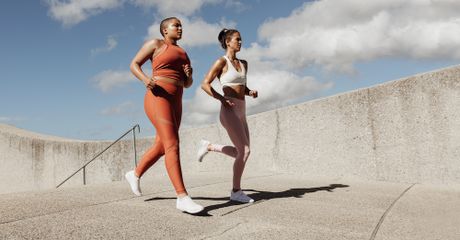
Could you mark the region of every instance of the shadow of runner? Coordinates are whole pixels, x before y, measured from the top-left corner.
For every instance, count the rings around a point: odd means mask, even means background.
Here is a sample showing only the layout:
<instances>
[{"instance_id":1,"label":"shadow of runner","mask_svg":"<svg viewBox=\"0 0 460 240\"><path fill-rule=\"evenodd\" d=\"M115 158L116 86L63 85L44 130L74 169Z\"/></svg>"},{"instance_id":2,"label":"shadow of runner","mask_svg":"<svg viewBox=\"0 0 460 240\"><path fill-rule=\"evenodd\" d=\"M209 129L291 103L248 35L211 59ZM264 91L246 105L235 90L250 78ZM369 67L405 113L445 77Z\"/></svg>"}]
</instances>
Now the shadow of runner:
<instances>
[{"instance_id":1,"label":"shadow of runner","mask_svg":"<svg viewBox=\"0 0 460 240\"><path fill-rule=\"evenodd\" d=\"M227 202L211 205L204 207L204 210L197 214L192 215L199 216L204 216L209 217L214 215L209 214L210 211L231 206L239 205L243 205L250 206L259 202L257 201L263 201L272 199L289 198L293 197L296 198L302 198L304 194L311 193L322 191L333 192L334 189L339 188L346 188L350 185L336 184L330 184L329 186L310 188L292 188L288 190L277 192L264 191L252 189L242 189L245 193L254 192L247 195L255 200L254 204L249 204L241 203L229 200L229 197L192 197L193 200L200 200L221 201L225 201ZM176 199L175 197L154 197L143 201L167 200ZM229 212L231 213L240 209L236 209ZM222 214L227 215L228 213Z\"/></svg>"},{"instance_id":2,"label":"shadow of runner","mask_svg":"<svg viewBox=\"0 0 460 240\"><path fill-rule=\"evenodd\" d=\"M333 192L334 189L339 188L344 188L349 187L349 185L337 184L331 184L328 186L312 188L292 188L288 190L280 192L260 191L261 190L247 189L243 189L246 193L249 192L255 192L247 195L252 198L256 201L261 200L266 200L282 198L288 198L292 197L297 198L301 198L307 193L313 193L318 191L322 191Z\"/></svg>"},{"instance_id":3,"label":"shadow of runner","mask_svg":"<svg viewBox=\"0 0 460 240\"><path fill-rule=\"evenodd\" d=\"M214 215L209 214L209 212L213 210L227 207L237 205L245 205L245 203L241 203L232 201L229 201L229 197L219 197L215 198L211 197L192 197L193 200L201 200L222 201L226 201L226 202L218 204L208 206L204 207L204 210L199 213L195 214L191 214L191 215L200 216L205 216L209 217ZM172 200L177 198L175 197L154 197L149 199L143 200L145 201L166 200Z\"/></svg>"}]
</instances>

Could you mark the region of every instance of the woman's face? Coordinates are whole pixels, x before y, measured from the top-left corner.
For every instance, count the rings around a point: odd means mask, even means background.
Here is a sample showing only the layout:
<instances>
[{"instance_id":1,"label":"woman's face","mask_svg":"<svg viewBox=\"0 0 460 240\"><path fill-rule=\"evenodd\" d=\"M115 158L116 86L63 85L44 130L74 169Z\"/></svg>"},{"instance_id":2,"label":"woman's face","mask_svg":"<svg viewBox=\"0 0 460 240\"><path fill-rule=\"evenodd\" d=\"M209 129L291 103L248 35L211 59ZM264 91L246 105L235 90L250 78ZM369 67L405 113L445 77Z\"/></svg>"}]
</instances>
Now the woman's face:
<instances>
[{"instance_id":1,"label":"woman's face","mask_svg":"<svg viewBox=\"0 0 460 240\"><path fill-rule=\"evenodd\" d=\"M240 51L242 42L242 40L239 32L234 32L236 33L233 33L230 39L230 40L227 41L227 49L232 49L236 51L236 52Z\"/></svg>"},{"instance_id":2,"label":"woman's face","mask_svg":"<svg viewBox=\"0 0 460 240\"><path fill-rule=\"evenodd\" d=\"M182 35L182 27L181 22L177 19L172 19L167 23L167 27L165 29L165 36L167 36L169 38L177 40L181 39Z\"/></svg>"}]
</instances>

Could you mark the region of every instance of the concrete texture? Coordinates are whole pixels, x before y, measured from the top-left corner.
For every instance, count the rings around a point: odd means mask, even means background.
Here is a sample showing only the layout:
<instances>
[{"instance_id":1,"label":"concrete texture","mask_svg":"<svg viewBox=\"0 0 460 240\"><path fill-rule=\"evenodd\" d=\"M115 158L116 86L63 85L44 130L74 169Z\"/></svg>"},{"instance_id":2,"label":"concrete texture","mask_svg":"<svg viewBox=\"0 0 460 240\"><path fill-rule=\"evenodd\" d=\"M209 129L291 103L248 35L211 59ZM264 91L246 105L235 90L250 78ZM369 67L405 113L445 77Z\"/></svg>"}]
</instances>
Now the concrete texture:
<instances>
[{"instance_id":1,"label":"concrete texture","mask_svg":"<svg viewBox=\"0 0 460 240\"><path fill-rule=\"evenodd\" d=\"M175 209L175 200L171 185L166 177L155 177L148 181L142 181L144 196L136 197L132 195L126 182L119 182L36 192L0 194L0 239L308 239L399 240L403 239L426 240L440 239L447 240L456 240L460 234L459 206L460 188L425 185L369 181L365 182L342 178L311 178L301 175L266 173L247 175L243 180L243 186L248 194L257 201L253 204L237 204L227 201L231 184L231 175L223 173L185 174L188 191L197 202L205 206L204 213L195 216L183 213ZM154 169L147 175L158 175Z\"/></svg>"},{"instance_id":2,"label":"concrete texture","mask_svg":"<svg viewBox=\"0 0 460 240\"><path fill-rule=\"evenodd\" d=\"M104 141L82 141L66 139L33 133L2 124L0 124L0 193L54 188L58 184L107 146L111 143ZM99 183L117 181L121 180L125 170L134 167L134 157L132 142L127 140L116 145L89 166L86 173L87 179L87 183ZM83 184L82 171L67 182L65 186L74 186Z\"/></svg>"},{"instance_id":3,"label":"concrete texture","mask_svg":"<svg viewBox=\"0 0 460 240\"><path fill-rule=\"evenodd\" d=\"M452 67L393 81L380 85L249 116L248 121L251 138L251 154L247 169L248 174L268 171L279 173L291 173L313 177L344 177L362 180L453 185L460 185L460 75L460 66ZM0 125L0 193L53 188L85 162L111 142L74 141L35 134L5 125ZM200 166L194 161L197 142L202 138L225 144L230 142L224 129L218 123L201 128L185 129L180 132L182 166L185 172L200 172L231 171L232 162L229 158L215 153L211 156L218 161L206 162ZM125 172L134 166L132 142L128 139L116 145L89 166L87 171L88 183L101 183L121 180ZM138 140L139 156L152 144L152 138ZM69 181L64 187L82 185L81 173ZM159 162L153 167L164 169L163 163Z\"/></svg>"}]
</instances>

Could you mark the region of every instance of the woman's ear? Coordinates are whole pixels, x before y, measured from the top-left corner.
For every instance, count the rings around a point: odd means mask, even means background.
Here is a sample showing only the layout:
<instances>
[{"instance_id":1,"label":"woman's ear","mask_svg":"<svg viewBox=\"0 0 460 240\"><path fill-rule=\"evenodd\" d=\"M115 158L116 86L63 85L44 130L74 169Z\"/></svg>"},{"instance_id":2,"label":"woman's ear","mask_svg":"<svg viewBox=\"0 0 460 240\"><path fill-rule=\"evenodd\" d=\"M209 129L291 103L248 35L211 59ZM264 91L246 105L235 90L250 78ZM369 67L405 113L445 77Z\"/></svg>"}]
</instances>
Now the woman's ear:
<instances>
[{"instance_id":1,"label":"woman's ear","mask_svg":"<svg viewBox=\"0 0 460 240\"><path fill-rule=\"evenodd\" d=\"M161 29L163 30L161 30L164 36L166 36L168 32L169 23L165 24L164 28Z\"/></svg>"}]
</instances>

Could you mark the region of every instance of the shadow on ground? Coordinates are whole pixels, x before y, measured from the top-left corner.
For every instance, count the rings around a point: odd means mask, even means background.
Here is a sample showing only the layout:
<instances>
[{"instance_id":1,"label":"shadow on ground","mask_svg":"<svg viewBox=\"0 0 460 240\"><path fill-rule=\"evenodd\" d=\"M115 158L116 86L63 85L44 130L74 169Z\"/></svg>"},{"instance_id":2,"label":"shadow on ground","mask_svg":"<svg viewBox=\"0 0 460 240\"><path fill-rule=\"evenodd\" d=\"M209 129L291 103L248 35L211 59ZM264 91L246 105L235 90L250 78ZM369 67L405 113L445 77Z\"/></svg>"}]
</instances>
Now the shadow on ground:
<instances>
[{"instance_id":1,"label":"shadow on ground","mask_svg":"<svg viewBox=\"0 0 460 240\"><path fill-rule=\"evenodd\" d=\"M302 198L304 194L311 193L322 191L333 192L334 189L339 188L346 188L350 185L336 184L330 184L329 186L310 188L292 188L288 190L277 192L266 191L251 189L242 189L247 195L256 201L252 204L247 204L230 201L228 196L224 197L193 197L194 200L222 201L227 201L222 203L206 206L203 211L194 215L201 216L213 216L208 212L218 209L225 208L230 206L241 205L242 207L234 209L221 215L222 216L227 215L234 212L239 210L250 206L256 204L273 199L288 198ZM146 201L167 200L176 199L175 197L154 197L149 199L143 200Z\"/></svg>"}]
</instances>

